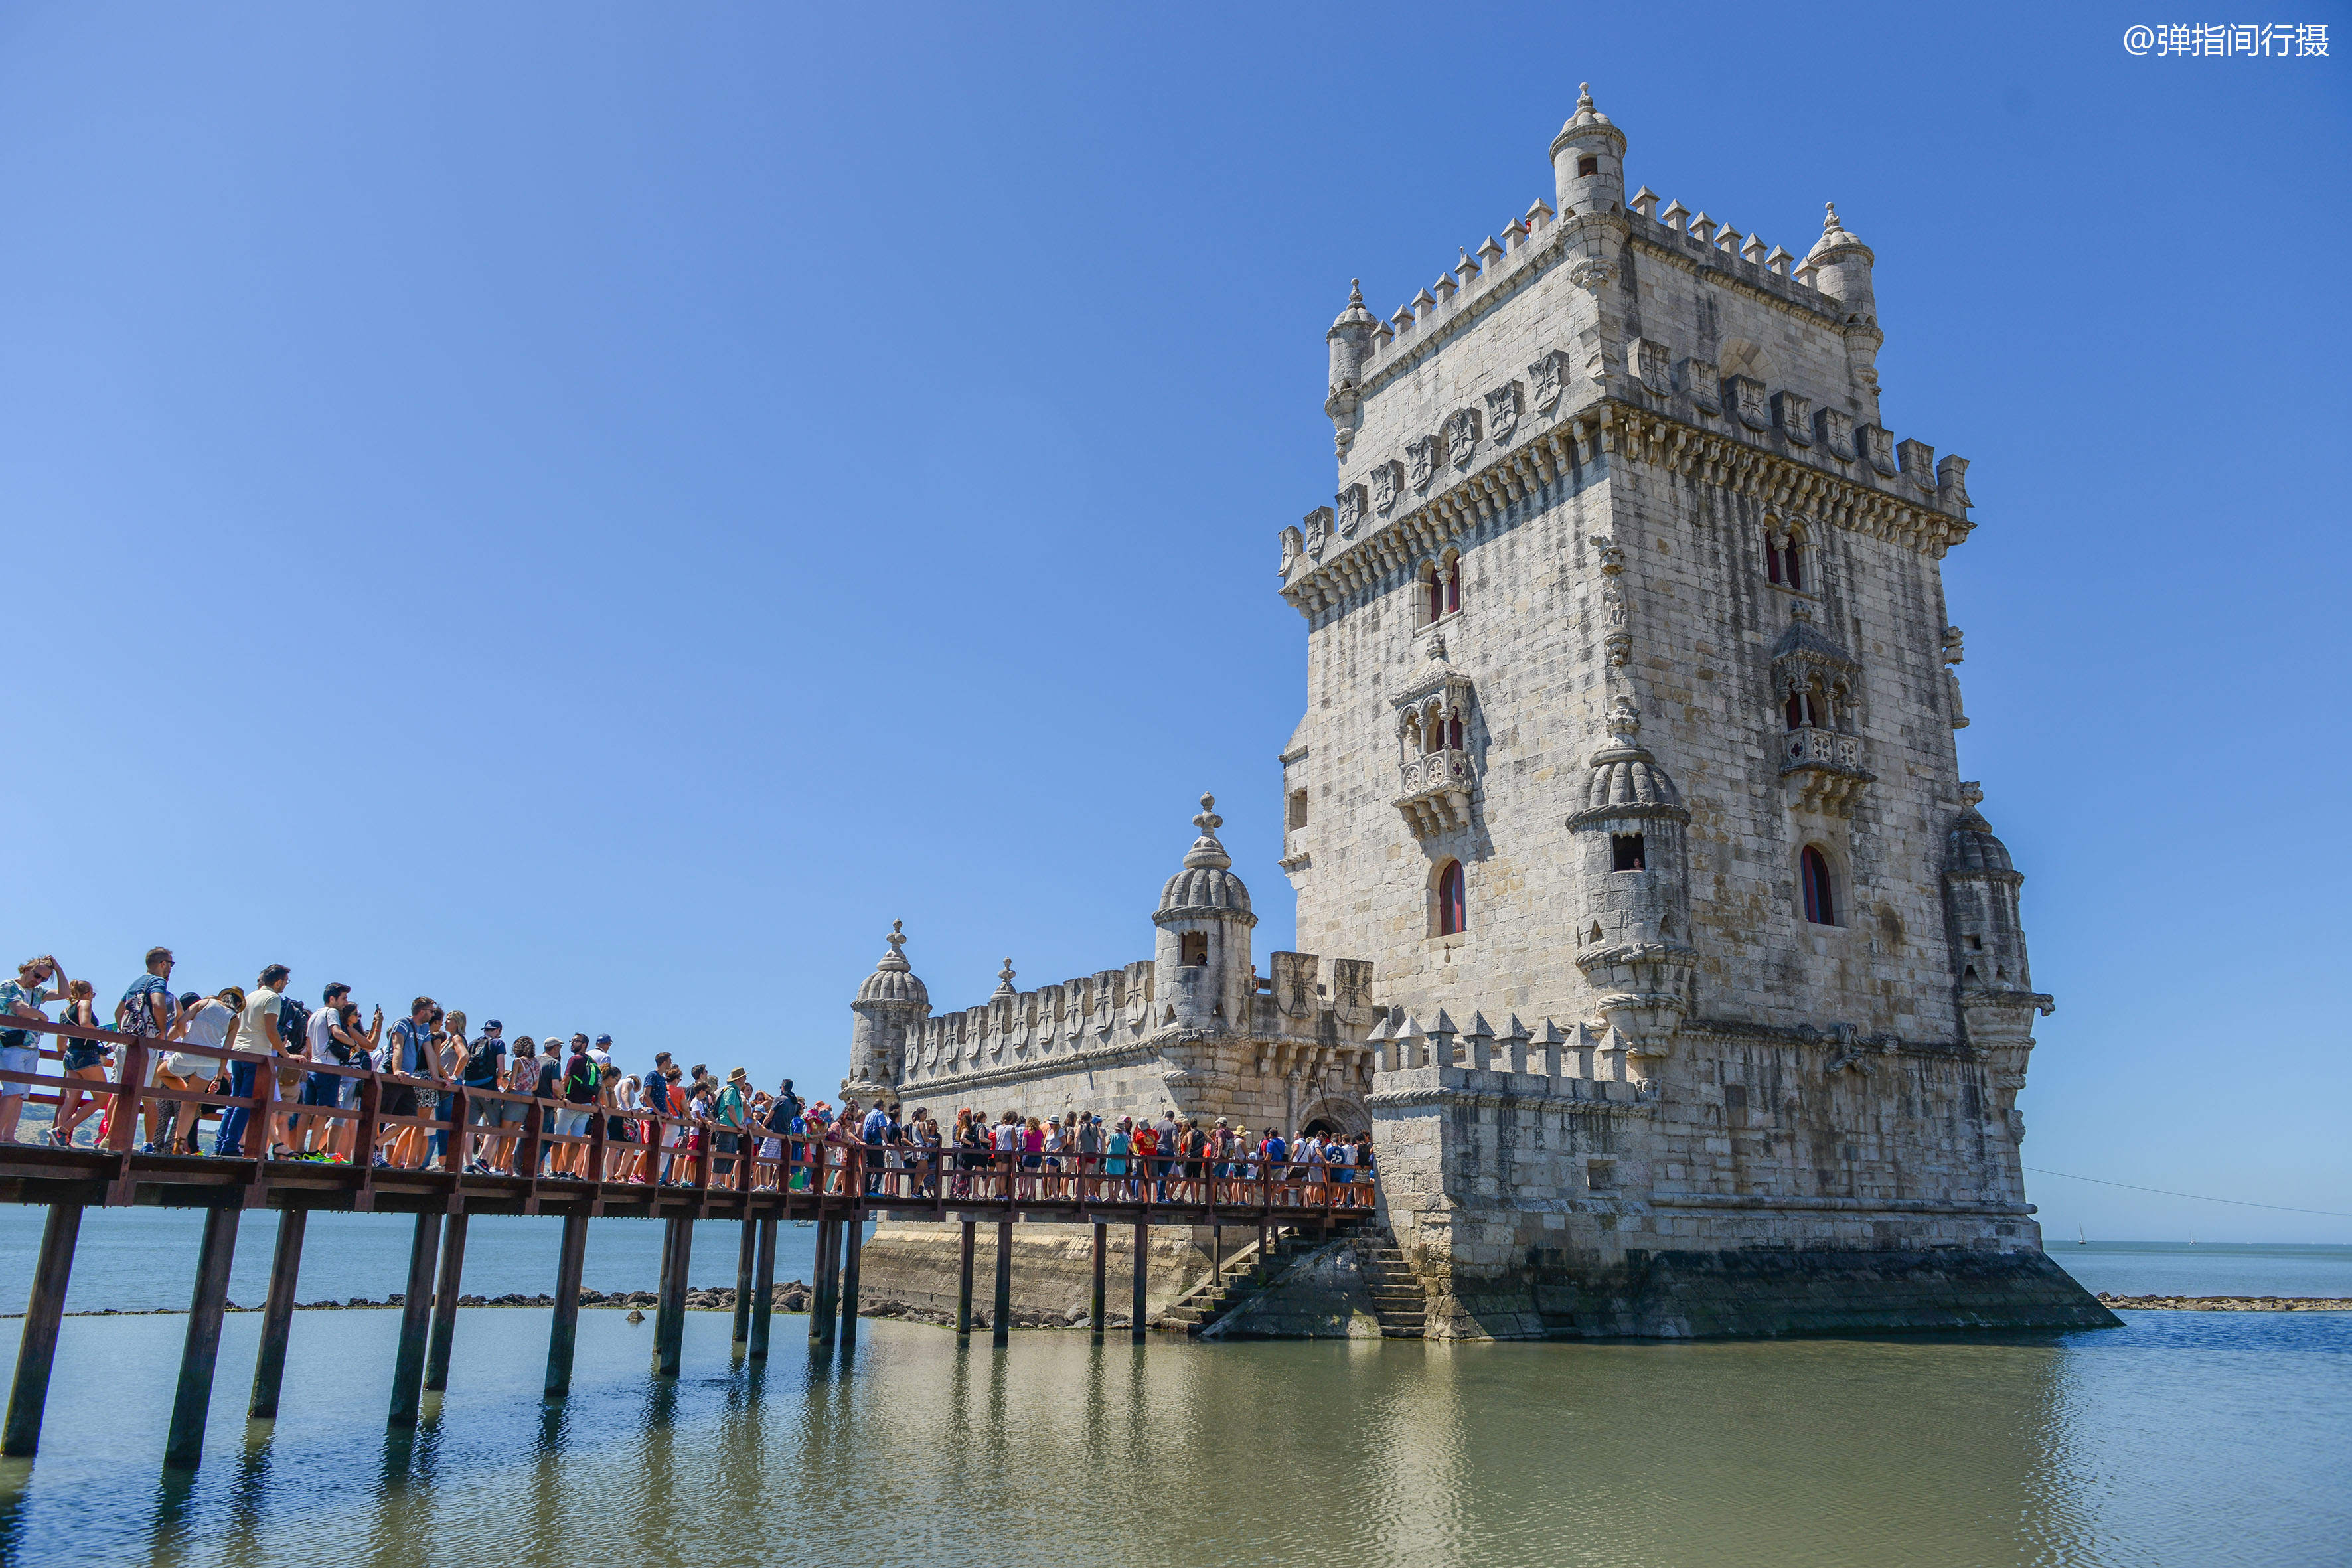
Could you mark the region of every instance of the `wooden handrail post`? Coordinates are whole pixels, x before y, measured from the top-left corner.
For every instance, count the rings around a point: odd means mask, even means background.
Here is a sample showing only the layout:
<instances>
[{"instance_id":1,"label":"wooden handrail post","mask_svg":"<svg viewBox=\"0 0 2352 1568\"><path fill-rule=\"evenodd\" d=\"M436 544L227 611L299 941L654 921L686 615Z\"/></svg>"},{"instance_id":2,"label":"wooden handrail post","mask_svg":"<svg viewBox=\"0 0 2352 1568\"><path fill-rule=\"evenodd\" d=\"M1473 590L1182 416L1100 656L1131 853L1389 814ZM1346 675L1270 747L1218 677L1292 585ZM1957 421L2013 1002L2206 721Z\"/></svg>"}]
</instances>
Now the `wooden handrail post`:
<instances>
[{"instance_id":1,"label":"wooden handrail post","mask_svg":"<svg viewBox=\"0 0 2352 1568\"><path fill-rule=\"evenodd\" d=\"M450 1129L446 1136L443 1153L443 1169L453 1174L463 1174L467 1163L465 1157L470 1112L464 1086L460 1082L446 1090L446 1099L444 1106ZM435 1386L428 1381L427 1387Z\"/></svg>"}]
</instances>

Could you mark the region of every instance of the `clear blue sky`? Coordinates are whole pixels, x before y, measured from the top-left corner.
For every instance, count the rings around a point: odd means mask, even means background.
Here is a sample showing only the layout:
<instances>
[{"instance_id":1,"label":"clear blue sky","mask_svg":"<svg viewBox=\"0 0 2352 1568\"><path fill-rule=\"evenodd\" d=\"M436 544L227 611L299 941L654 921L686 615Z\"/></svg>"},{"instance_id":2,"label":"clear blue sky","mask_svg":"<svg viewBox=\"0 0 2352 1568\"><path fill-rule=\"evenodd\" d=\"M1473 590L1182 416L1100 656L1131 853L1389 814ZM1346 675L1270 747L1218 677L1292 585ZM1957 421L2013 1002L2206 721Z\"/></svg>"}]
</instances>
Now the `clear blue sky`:
<instances>
[{"instance_id":1,"label":"clear blue sky","mask_svg":"<svg viewBox=\"0 0 2352 1568\"><path fill-rule=\"evenodd\" d=\"M1276 533L1332 489L1322 334L1355 276L1383 315L1551 186L1545 149L1584 79L1630 138L1629 178L1801 253L1828 199L1876 250L1889 425L1969 459L1979 531L1945 568L1968 649L1963 766L2023 868L2036 982L2057 994L2025 1101L2032 1166L2347 1212L2344 653L2347 61L2130 58L2111 7L1633 10L1545 7L906 7L510 5L11 5L0 11L0 519L10 567L7 960L47 949L113 993L158 940L209 990L277 961L392 1003L421 991L530 1034L559 1026L829 1084L844 1068L850 995L896 917L940 1006L983 999L1004 954L1038 984L1148 955L1148 913L1208 787L1262 911L1261 951L1290 945L1274 758L1304 703L1303 622L1275 595ZM2053 1232L2352 1240L2352 1222L2220 1208L2035 1178Z\"/></svg>"}]
</instances>

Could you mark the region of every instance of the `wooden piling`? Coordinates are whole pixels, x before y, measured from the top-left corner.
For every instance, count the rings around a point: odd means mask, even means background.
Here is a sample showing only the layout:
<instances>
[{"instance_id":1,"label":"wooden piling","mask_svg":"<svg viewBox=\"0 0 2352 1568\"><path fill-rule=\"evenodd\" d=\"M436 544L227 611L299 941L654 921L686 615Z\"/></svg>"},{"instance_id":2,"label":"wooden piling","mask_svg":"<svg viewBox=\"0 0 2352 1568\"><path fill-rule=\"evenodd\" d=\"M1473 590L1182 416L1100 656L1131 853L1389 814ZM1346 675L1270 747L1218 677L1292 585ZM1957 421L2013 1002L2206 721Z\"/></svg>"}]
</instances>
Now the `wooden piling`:
<instances>
[{"instance_id":1,"label":"wooden piling","mask_svg":"<svg viewBox=\"0 0 2352 1568\"><path fill-rule=\"evenodd\" d=\"M200 1460L241 1209L234 1206L216 1206L206 1211L175 1397L167 1436L164 1462L167 1468L194 1468Z\"/></svg>"},{"instance_id":2,"label":"wooden piling","mask_svg":"<svg viewBox=\"0 0 2352 1568\"><path fill-rule=\"evenodd\" d=\"M544 1389L545 1397L557 1398L567 1396L575 1351L584 1249L590 1217L584 1207L564 1215Z\"/></svg>"},{"instance_id":3,"label":"wooden piling","mask_svg":"<svg viewBox=\"0 0 2352 1568\"><path fill-rule=\"evenodd\" d=\"M1148 1329L1146 1307L1149 1261L1150 1230L1149 1223L1138 1222L1133 1228L1133 1271L1130 1323L1130 1342L1139 1345L1145 1343Z\"/></svg>"},{"instance_id":4,"label":"wooden piling","mask_svg":"<svg viewBox=\"0 0 2352 1568\"><path fill-rule=\"evenodd\" d=\"M1013 1231L1014 1223L1008 1217L998 1223L994 1300L992 1325L992 1342L996 1349L1008 1346L1011 1323Z\"/></svg>"},{"instance_id":5,"label":"wooden piling","mask_svg":"<svg viewBox=\"0 0 2352 1568\"><path fill-rule=\"evenodd\" d=\"M55 1352L82 1211L80 1204L55 1204L48 1206L26 1316L4 1429L0 1431L0 1456L33 1457L37 1448Z\"/></svg>"},{"instance_id":6,"label":"wooden piling","mask_svg":"<svg viewBox=\"0 0 2352 1568\"><path fill-rule=\"evenodd\" d=\"M436 1211L416 1215L388 1415L388 1426L413 1427L418 1420L434 1290L436 1257L442 1218Z\"/></svg>"},{"instance_id":7,"label":"wooden piling","mask_svg":"<svg viewBox=\"0 0 2352 1568\"><path fill-rule=\"evenodd\" d=\"M693 1219L688 1215L667 1219L668 1234L660 1305L657 1311L655 1355L656 1375L669 1378L677 1377L682 1361L682 1342L691 1250Z\"/></svg>"},{"instance_id":8,"label":"wooden piling","mask_svg":"<svg viewBox=\"0 0 2352 1568\"><path fill-rule=\"evenodd\" d=\"M860 1266L865 1224L863 1211L853 1211L844 1226L845 1260L840 1288L841 1302L841 1339L845 1348L855 1343L860 1299Z\"/></svg>"},{"instance_id":9,"label":"wooden piling","mask_svg":"<svg viewBox=\"0 0 2352 1568\"><path fill-rule=\"evenodd\" d=\"M765 1359L770 1346L778 1227L778 1220L770 1216L756 1221L757 1236L753 1290L748 1353L752 1359Z\"/></svg>"},{"instance_id":10,"label":"wooden piling","mask_svg":"<svg viewBox=\"0 0 2352 1568\"><path fill-rule=\"evenodd\" d=\"M971 1329L976 1222L967 1219L961 1224L961 1261L956 1329L958 1347L969 1347Z\"/></svg>"},{"instance_id":11,"label":"wooden piling","mask_svg":"<svg viewBox=\"0 0 2352 1568\"><path fill-rule=\"evenodd\" d=\"M308 1211L290 1208L280 1212L260 1340L248 1408L249 1419L272 1419L277 1415L284 1366L290 1336Z\"/></svg>"},{"instance_id":12,"label":"wooden piling","mask_svg":"<svg viewBox=\"0 0 2352 1568\"><path fill-rule=\"evenodd\" d=\"M748 1346L754 1288L758 1221L747 1215L740 1223L735 1300L733 1308L731 1344Z\"/></svg>"},{"instance_id":13,"label":"wooden piling","mask_svg":"<svg viewBox=\"0 0 2352 1568\"><path fill-rule=\"evenodd\" d=\"M1092 1225L1092 1258L1090 1322L1090 1341L1093 1345L1101 1346L1105 1341L1107 1226L1098 1220Z\"/></svg>"},{"instance_id":14,"label":"wooden piling","mask_svg":"<svg viewBox=\"0 0 2352 1568\"><path fill-rule=\"evenodd\" d=\"M446 1391L460 1286L468 1215L460 1213L447 1216L444 1223L441 1255L423 1387L429 1391Z\"/></svg>"},{"instance_id":15,"label":"wooden piling","mask_svg":"<svg viewBox=\"0 0 2352 1568\"><path fill-rule=\"evenodd\" d=\"M833 1250L831 1221L820 1217L815 1223L815 1249L813 1262L809 1306L810 1317L808 1334L811 1347L829 1343L832 1327L833 1297L828 1278L829 1259Z\"/></svg>"}]
</instances>

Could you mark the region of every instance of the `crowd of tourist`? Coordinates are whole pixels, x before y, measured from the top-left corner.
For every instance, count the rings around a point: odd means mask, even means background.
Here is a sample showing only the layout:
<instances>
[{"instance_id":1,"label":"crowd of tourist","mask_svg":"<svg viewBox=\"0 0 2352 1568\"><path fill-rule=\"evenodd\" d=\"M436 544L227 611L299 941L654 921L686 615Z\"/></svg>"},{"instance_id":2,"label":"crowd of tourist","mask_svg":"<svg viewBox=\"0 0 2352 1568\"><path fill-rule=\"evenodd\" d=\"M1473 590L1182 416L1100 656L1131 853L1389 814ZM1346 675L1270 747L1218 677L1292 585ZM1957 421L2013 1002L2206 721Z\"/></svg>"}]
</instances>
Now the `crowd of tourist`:
<instances>
[{"instance_id":1,"label":"crowd of tourist","mask_svg":"<svg viewBox=\"0 0 2352 1568\"><path fill-rule=\"evenodd\" d=\"M486 1173L587 1175L593 1126L603 1123L603 1180L672 1184L733 1176L738 1158L754 1157L754 1187L863 1184L876 1197L972 1198L1256 1202L1369 1205L1374 1161L1370 1138L1261 1131L1162 1113L1157 1120L1066 1112L1057 1119L959 1110L946 1129L924 1108L803 1100L788 1078L773 1092L755 1089L740 1066L720 1079L701 1064L682 1068L664 1050L641 1075L615 1068L611 1036L556 1031L509 1039L496 1018L469 1037L467 1015L419 995L388 1028L381 1006L363 1011L342 983L326 984L315 1009L297 998L288 965L264 966L252 986L173 993L172 951L157 946L110 1014L100 1014L90 982L68 979L53 955L27 959L0 988L0 1142L13 1142L47 1035L5 1026L9 1018L48 1021L47 1004L64 1003L57 1022L152 1039L142 1086L200 1097L142 1096L142 1152L198 1154L205 1123L217 1118L211 1154L350 1163L359 1145L361 1085L378 1074L376 1114L398 1120L373 1151L377 1165L410 1169L443 1161L457 1116L467 1119L467 1170ZM119 1083L124 1065L114 1044L58 1037L62 1079L48 1142L62 1148L109 1137L114 1097L78 1086ZM257 1072L274 1059L275 1094L265 1129L249 1125ZM230 1061L210 1052L253 1053Z\"/></svg>"}]
</instances>

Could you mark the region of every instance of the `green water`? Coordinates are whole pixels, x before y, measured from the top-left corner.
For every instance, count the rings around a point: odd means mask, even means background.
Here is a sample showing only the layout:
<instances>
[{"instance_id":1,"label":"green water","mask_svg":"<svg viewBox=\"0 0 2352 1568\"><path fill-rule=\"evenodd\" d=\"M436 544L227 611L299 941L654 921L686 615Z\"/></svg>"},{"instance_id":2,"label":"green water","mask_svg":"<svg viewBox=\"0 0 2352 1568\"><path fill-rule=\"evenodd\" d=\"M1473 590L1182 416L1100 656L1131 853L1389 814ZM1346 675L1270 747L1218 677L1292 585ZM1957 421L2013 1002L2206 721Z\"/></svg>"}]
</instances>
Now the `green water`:
<instances>
[{"instance_id":1,"label":"green water","mask_svg":"<svg viewBox=\"0 0 2352 1568\"><path fill-rule=\"evenodd\" d=\"M1024 1332L1002 1356L924 1326L867 1321L855 1354L811 1359L803 1319L779 1316L778 1357L759 1370L730 1352L727 1315L690 1315L684 1380L661 1385L646 1373L651 1326L585 1311L574 1397L557 1406L539 1400L548 1313L525 1310L461 1313L451 1387L413 1437L383 1432L396 1315L385 1311L298 1315L281 1419L250 1426L241 1416L258 1318L229 1319L205 1466L190 1481L157 1468L184 1317L68 1320L42 1457L0 1464L0 1560L14 1563L587 1564L808 1563L849 1563L1858 1564L2345 1563L2351 1533L2352 1315L2130 1314L2125 1330L2068 1335L1689 1344L1431 1345L1416 1342L1089 1345L1083 1332Z\"/></svg>"}]
</instances>

